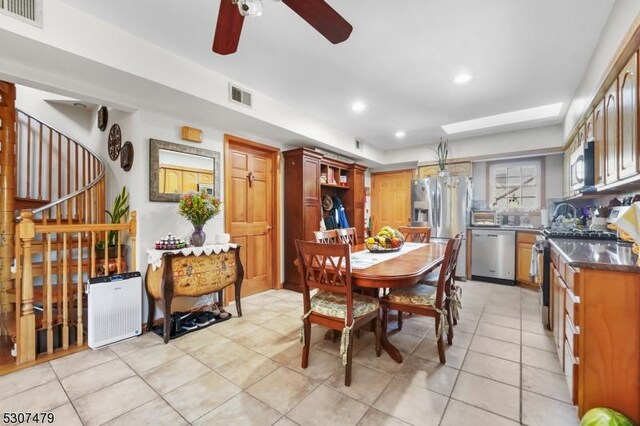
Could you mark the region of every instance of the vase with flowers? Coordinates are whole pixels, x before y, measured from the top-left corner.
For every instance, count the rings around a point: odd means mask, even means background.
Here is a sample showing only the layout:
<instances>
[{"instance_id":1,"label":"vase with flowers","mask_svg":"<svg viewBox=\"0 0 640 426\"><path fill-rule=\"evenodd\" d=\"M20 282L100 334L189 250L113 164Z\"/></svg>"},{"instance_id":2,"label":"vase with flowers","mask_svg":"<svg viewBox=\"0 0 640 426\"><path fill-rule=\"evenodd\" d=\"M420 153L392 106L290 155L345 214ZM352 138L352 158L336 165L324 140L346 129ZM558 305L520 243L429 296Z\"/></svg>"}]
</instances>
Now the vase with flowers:
<instances>
[{"instance_id":1,"label":"vase with flowers","mask_svg":"<svg viewBox=\"0 0 640 426\"><path fill-rule=\"evenodd\" d=\"M197 247L204 246L206 239L206 234L203 229L204 225L211 219L221 212L221 203L220 199L214 197L204 192L197 192L191 191L181 196L179 203L179 214L187 219L194 227L194 231L191 236L190 240L190 244Z\"/></svg>"}]
</instances>

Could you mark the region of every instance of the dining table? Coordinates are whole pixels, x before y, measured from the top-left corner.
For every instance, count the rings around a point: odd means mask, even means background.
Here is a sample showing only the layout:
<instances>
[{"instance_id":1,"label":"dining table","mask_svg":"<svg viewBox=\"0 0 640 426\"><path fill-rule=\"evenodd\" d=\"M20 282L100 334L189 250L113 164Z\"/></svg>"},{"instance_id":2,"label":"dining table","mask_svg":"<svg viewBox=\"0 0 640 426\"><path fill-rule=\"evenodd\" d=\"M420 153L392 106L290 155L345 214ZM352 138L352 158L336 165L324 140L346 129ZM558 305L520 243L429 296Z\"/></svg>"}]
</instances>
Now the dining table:
<instances>
[{"instance_id":1,"label":"dining table","mask_svg":"<svg viewBox=\"0 0 640 426\"><path fill-rule=\"evenodd\" d=\"M407 251L398 253L392 252L365 253L367 250L364 244L357 245L353 248L351 257L352 263L351 281L353 285L369 291L372 295L379 297L380 289L407 287L417 284L436 268L442 264L446 249L446 241L422 244L418 243L405 243ZM402 363L402 356L399 350L388 340L387 331L383 329L381 337L381 346L395 362ZM364 257L377 262L370 266L362 268L355 265L362 264L359 260ZM385 261L385 256L389 257Z\"/></svg>"}]
</instances>

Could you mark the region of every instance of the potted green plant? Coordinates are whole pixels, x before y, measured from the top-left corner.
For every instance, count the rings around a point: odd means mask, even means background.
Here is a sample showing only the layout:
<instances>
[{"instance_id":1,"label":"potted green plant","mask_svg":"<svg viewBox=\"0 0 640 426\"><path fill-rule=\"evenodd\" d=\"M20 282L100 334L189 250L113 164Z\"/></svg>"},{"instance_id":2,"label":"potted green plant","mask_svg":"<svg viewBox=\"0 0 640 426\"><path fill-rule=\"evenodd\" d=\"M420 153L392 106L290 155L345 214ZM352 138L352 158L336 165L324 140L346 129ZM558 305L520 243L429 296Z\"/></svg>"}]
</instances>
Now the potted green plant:
<instances>
[{"instance_id":1,"label":"potted green plant","mask_svg":"<svg viewBox=\"0 0 640 426\"><path fill-rule=\"evenodd\" d=\"M438 165L440 170L440 175L446 175L447 173L446 167L447 163L448 153L448 139L444 141L441 136L439 143L437 147L434 151L436 153L438 161Z\"/></svg>"},{"instance_id":2,"label":"potted green plant","mask_svg":"<svg viewBox=\"0 0 640 426\"><path fill-rule=\"evenodd\" d=\"M129 212L129 206L128 197L129 195L125 186L116 197L111 210L105 210L105 211L109 217L112 224L118 224L127 219L127 216ZM119 244L119 232L114 230L107 232L108 257L113 258L117 257L117 244ZM106 241L102 240L95 245L96 250L104 250ZM126 246L121 244L121 255L124 255L126 250Z\"/></svg>"}]
</instances>

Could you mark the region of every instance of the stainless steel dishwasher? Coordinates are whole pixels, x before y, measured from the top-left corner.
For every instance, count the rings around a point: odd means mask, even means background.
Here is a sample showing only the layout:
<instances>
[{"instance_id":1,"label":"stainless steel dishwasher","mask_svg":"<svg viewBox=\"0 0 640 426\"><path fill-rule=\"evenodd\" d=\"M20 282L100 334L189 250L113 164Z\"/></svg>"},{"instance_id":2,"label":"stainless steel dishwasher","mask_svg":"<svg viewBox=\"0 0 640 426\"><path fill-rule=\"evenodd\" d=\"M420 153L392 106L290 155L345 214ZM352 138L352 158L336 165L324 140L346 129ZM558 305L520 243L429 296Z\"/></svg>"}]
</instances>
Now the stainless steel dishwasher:
<instances>
[{"instance_id":1,"label":"stainless steel dishwasher","mask_svg":"<svg viewBox=\"0 0 640 426\"><path fill-rule=\"evenodd\" d=\"M482 230L472 229L472 278L478 280L487 281L505 284L515 285L515 248L516 240L514 231L494 230Z\"/></svg>"}]
</instances>

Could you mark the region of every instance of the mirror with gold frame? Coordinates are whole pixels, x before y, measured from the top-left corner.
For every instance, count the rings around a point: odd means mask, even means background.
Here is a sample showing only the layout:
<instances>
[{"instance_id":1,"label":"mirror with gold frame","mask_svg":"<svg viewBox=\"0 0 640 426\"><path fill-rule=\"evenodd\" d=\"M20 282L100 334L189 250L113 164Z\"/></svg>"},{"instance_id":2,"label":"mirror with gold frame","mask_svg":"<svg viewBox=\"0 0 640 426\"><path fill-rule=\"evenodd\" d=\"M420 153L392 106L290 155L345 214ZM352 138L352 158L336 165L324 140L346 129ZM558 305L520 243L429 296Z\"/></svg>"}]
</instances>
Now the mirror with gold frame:
<instances>
[{"instance_id":1,"label":"mirror with gold frame","mask_svg":"<svg viewBox=\"0 0 640 426\"><path fill-rule=\"evenodd\" d=\"M153 139L150 139L149 196L150 201L173 202L178 202L181 194L191 191L204 191L216 197L220 197L220 153L215 151Z\"/></svg>"}]
</instances>

